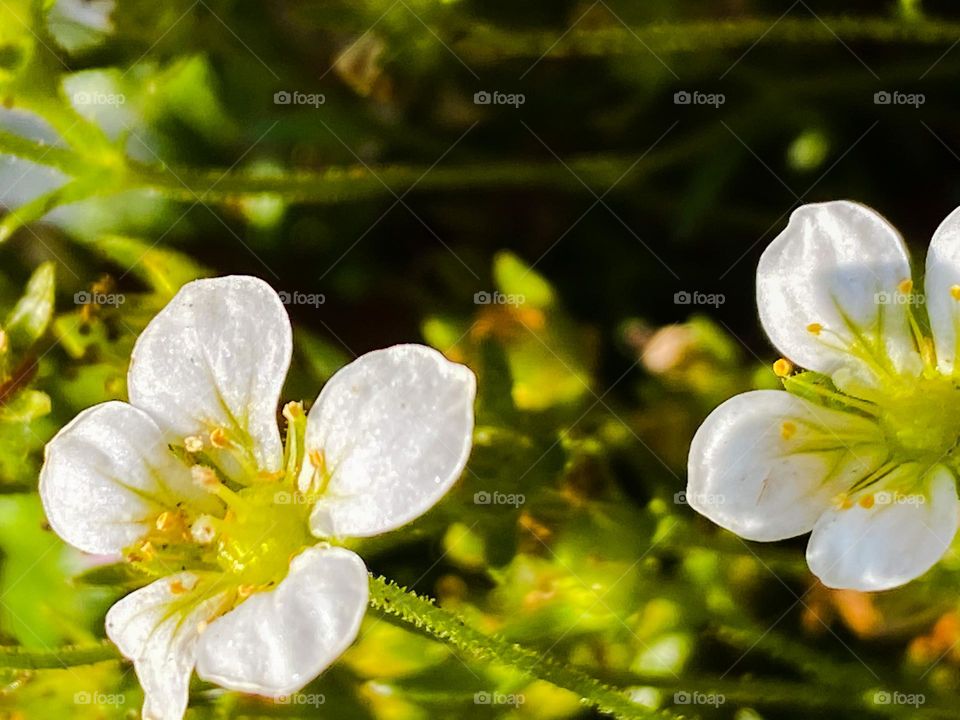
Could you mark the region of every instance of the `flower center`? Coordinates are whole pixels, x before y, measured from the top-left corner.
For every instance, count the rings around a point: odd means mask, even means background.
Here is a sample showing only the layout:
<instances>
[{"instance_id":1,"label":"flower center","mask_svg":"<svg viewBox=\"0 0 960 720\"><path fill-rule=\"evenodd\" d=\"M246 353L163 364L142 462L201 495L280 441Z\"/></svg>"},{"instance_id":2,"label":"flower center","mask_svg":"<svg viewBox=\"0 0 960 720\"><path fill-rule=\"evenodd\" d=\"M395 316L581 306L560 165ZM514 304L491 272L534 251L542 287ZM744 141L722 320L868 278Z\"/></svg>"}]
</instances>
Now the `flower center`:
<instances>
[{"instance_id":1,"label":"flower center","mask_svg":"<svg viewBox=\"0 0 960 720\"><path fill-rule=\"evenodd\" d=\"M892 392L886 393L878 400L881 424L892 445L912 457L932 455L931 461L941 460L955 447L960 436L960 389L947 377L919 377L915 378L904 378Z\"/></svg>"}]
</instances>

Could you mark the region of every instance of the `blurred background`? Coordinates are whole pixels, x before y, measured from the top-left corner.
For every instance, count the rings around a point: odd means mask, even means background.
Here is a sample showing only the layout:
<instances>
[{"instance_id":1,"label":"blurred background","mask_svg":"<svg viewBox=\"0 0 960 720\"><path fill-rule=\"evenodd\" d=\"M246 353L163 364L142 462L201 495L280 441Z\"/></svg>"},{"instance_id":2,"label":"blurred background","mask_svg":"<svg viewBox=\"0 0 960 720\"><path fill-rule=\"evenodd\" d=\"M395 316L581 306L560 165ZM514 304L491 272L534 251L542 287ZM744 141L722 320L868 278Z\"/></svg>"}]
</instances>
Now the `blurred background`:
<instances>
[{"instance_id":1,"label":"blurred background","mask_svg":"<svg viewBox=\"0 0 960 720\"><path fill-rule=\"evenodd\" d=\"M69 550L45 527L35 488L43 443L82 408L125 395L125 373L132 341L183 282L205 275L253 274L281 291L295 326L296 356L284 398L311 401L329 375L358 354L401 341L427 342L476 370L480 379L476 446L468 471L452 495L420 522L360 548L371 568L434 597L479 628L524 643L631 692L645 709L716 718L953 717L960 674L957 555L906 588L875 596L823 589L805 569L802 539L766 547L742 542L698 517L684 502L686 451L697 425L720 401L749 388L779 386L769 364L777 357L756 320L754 274L760 253L802 203L846 198L869 204L901 230L920 269L932 231L960 202L960 17L949 3L919 2L546 2L371 0L246 4L219 0L0 2L0 322L10 341L0 349L0 630L4 644L44 649L101 638L103 611L130 587ZM276 704L195 684L191 717L591 717L568 692L476 661L371 614L359 643L299 700ZM47 671L3 670L2 717L127 717L141 705L134 677L121 663Z\"/></svg>"}]
</instances>

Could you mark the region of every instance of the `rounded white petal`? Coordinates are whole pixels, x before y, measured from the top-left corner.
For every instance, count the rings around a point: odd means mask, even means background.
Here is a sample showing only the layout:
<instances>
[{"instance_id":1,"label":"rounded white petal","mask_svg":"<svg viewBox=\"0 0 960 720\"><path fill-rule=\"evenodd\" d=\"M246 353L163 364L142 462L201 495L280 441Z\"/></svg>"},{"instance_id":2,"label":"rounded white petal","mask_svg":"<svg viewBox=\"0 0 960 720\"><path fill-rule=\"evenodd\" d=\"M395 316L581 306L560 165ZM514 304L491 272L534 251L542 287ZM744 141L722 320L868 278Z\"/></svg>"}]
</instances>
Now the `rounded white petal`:
<instances>
[{"instance_id":1,"label":"rounded white petal","mask_svg":"<svg viewBox=\"0 0 960 720\"><path fill-rule=\"evenodd\" d=\"M831 375L842 367L853 371L859 379L873 385L876 372L863 358L854 357L848 349L856 343L873 361L872 365L884 364L902 372L917 372L921 365L909 329L906 304L898 287L911 277L908 253L900 236L890 224L871 209L848 200L804 205L792 212L787 228L765 249L757 269L757 299L762 325L775 346L796 365ZM818 333L810 328L823 327Z\"/></svg>"},{"instance_id":2,"label":"rounded white petal","mask_svg":"<svg viewBox=\"0 0 960 720\"><path fill-rule=\"evenodd\" d=\"M181 573L157 581L126 596L111 607L106 616L106 632L124 656L131 660L145 695L142 717L148 720L181 720L188 704L189 682L196 658L196 647L202 624L215 613L223 599L222 593L182 605L186 599L182 590L190 591L195 588L197 580L191 573ZM179 584L179 594L172 591L175 583Z\"/></svg>"},{"instance_id":3,"label":"rounded white petal","mask_svg":"<svg viewBox=\"0 0 960 720\"><path fill-rule=\"evenodd\" d=\"M84 551L97 554L118 552L142 536L161 511L174 509L178 501L188 500L202 507L211 500L192 483L188 470L168 449L161 430L145 412L123 402L107 402L85 410L59 432L46 446L44 464L40 474L39 489L47 518L54 531L67 542Z\"/></svg>"},{"instance_id":4,"label":"rounded white petal","mask_svg":"<svg viewBox=\"0 0 960 720\"><path fill-rule=\"evenodd\" d=\"M934 235L928 251L926 263L926 275L924 285L926 306L935 343L938 365L942 372L950 374L955 366L960 325L960 302L954 294L960 295L960 208L957 208L941 223Z\"/></svg>"},{"instance_id":5,"label":"rounded white petal","mask_svg":"<svg viewBox=\"0 0 960 720\"><path fill-rule=\"evenodd\" d=\"M686 503L719 525L749 540L774 541L809 532L835 496L880 465L886 455L877 426L860 416L821 407L783 391L761 390L737 395L716 408L699 428L690 446Z\"/></svg>"},{"instance_id":6,"label":"rounded white petal","mask_svg":"<svg viewBox=\"0 0 960 720\"><path fill-rule=\"evenodd\" d=\"M128 378L130 402L151 414L177 442L220 426L242 438L252 449L262 470L278 471L282 461L282 448L276 417L279 398L292 353L291 329L287 313L277 293L262 280L245 275L189 282L149 324L134 346Z\"/></svg>"},{"instance_id":7,"label":"rounded white petal","mask_svg":"<svg viewBox=\"0 0 960 720\"><path fill-rule=\"evenodd\" d=\"M876 502L868 509L856 504L847 509L833 509L824 514L814 527L807 549L807 562L812 572L828 587L866 591L881 591L902 585L924 574L944 555L953 540L958 524L958 499L955 479L950 471L938 465L925 480L926 492L919 496L907 495L898 498L891 493L889 502ZM901 469L902 477L912 473L914 478L923 469L915 464Z\"/></svg>"},{"instance_id":8,"label":"rounded white petal","mask_svg":"<svg viewBox=\"0 0 960 720\"><path fill-rule=\"evenodd\" d=\"M317 546L306 550L292 560L289 573L275 589L253 595L234 609L211 623L202 636L198 647L197 672L201 678L229 689L277 698L299 691L340 656L355 639L366 610L368 595L368 573L361 559L354 553L344 549Z\"/></svg>"},{"instance_id":9,"label":"rounded white petal","mask_svg":"<svg viewBox=\"0 0 960 720\"><path fill-rule=\"evenodd\" d=\"M450 489L465 467L472 444L476 379L470 368L448 361L435 349L413 344L397 346L365 354L336 373L323 389L308 416L305 445L308 452L322 452L330 477L325 495L316 504L311 517L311 528L318 537L367 537L400 527L427 511ZM314 478L315 468L307 461L300 478L300 488L305 490Z\"/></svg>"}]
</instances>

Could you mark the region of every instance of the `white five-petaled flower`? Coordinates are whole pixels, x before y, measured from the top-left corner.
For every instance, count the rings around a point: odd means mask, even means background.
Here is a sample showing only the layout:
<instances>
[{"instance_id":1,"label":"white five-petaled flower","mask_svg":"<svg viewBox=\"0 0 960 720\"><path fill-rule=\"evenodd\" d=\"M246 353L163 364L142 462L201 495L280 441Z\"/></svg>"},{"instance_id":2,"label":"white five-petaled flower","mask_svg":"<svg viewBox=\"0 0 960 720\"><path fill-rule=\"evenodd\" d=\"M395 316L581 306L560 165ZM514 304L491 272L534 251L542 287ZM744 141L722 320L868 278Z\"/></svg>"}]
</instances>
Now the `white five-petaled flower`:
<instances>
[{"instance_id":1,"label":"white five-petaled flower","mask_svg":"<svg viewBox=\"0 0 960 720\"><path fill-rule=\"evenodd\" d=\"M129 560L161 578L119 600L106 615L107 634L133 663L145 692L144 718L179 720L186 710L191 673L229 689L276 697L296 692L334 661L354 641L368 601L368 575L362 560L350 550L329 544L341 538L372 536L400 527L428 510L446 493L462 472L472 445L474 373L421 345L400 345L361 356L329 379L307 417L298 403L283 409L289 424L285 446L278 430L277 406L292 352L291 326L279 296L265 283L252 277L226 277L188 283L145 329L135 346L128 378L130 403L108 402L82 412L49 443L39 484L49 524L65 541L89 553L124 552Z\"/></svg>"},{"instance_id":2,"label":"white five-petaled flower","mask_svg":"<svg viewBox=\"0 0 960 720\"><path fill-rule=\"evenodd\" d=\"M914 289L907 250L895 229L867 206L840 201L802 206L793 213L787 227L764 251L757 270L757 301L764 330L787 359L774 364L788 391L756 390L732 398L713 411L696 433L689 454L687 502L716 523L749 540L773 541L811 532L806 561L825 586L873 591L896 587L924 574L948 551L958 526L957 480L960 462L960 207L946 218L935 233L927 256L923 295ZM794 375L792 363L808 370Z\"/></svg>"}]
</instances>

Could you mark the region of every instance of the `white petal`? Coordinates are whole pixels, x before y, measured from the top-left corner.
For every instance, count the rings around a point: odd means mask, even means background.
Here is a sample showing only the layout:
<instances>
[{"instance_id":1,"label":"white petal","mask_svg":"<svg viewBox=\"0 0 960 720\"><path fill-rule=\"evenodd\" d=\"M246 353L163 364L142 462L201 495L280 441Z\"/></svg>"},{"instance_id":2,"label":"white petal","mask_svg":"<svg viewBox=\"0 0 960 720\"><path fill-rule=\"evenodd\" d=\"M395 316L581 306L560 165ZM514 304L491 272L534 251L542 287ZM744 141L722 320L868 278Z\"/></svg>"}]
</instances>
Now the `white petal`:
<instances>
[{"instance_id":1,"label":"white petal","mask_svg":"<svg viewBox=\"0 0 960 720\"><path fill-rule=\"evenodd\" d=\"M779 351L799 366L831 375L842 367L852 371L859 378L873 385L877 373L861 358L855 358L847 351L860 333L866 340L862 352L871 356L874 366L881 363L903 372L917 373L920 364L907 321L907 307L897 286L911 278L909 258L901 237L889 223L869 208L846 200L801 206L792 213L787 228L770 244L761 257L757 273L757 303L763 327ZM808 328L814 324L824 329L817 335Z\"/></svg>"},{"instance_id":2,"label":"white petal","mask_svg":"<svg viewBox=\"0 0 960 720\"><path fill-rule=\"evenodd\" d=\"M244 275L194 281L184 286L141 334L134 348L128 378L131 403L151 413L176 442L219 426L243 436L252 446L261 470L278 470L282 461L282 449L276 416L279 397L291 357L292 342L289 318L277 293L262 280Z\"/></svg>"},{"instance_id":3,"label":"white petal","mask_svg":"<svg viewBox=\"0 0 960 720\"><path fill-rule=\"evenodd\" d=\"M771 541L800 535L810 530L835 496L880 465L886 454L878 428L871 421L855 415L821 407L783 391L759 390L735 396L714 410L699 428L690 447L686 503L722 527L750 540Z\"/></svg>"},{"instance_id":4,"label":"white petal","mask_svg":"<svg viewBox=\"0 0 960 720\"><path fill-rule=\"evenodd\" d=\"M195 587L196 579L191 573L182 573L155 582L128 595L111 607L106 616L106 632L124 656L133 661L138 678L145 694L143 718L154 720L181 720L188 704L189 681L194 665L201 624L214 615L223 599L222 594L208 597L186 609L177 606L190 597L170 591L172 584L178 582L188 591Z\"/></svg>"},{"instance_id":5,"label":"white petal","mask_svg":"<svg viewBox=\"0 0 960 720\"><path fill-rule=\"evenodd\" d=\"M289 573L275 589L253 595L231 611L211 623L202 636L198 650L197 673L201 678L229 689L279 697L299 691L340 656L355 639L366 610L368 594L368 573L362 561L353 551L318 546L306 550L292 560Z\"/></svg>"},{"instance_id":6,"label":"white petal","mask_svg":"<svg viewBox=\"0 0 960 720\"><path fill-rule=\"evenodd\" d=\"M103 554L121 551L142 536L161 511L174 509L178 501L188 500L204 508L211 500L193 484L188 471L167 448L161 430L146 413L126 403L107 402L85 410L59 432L46 446L44 464L40 475L39 490L50 525L65 541L86 552Z\"/></svg>"},{"instance_id":7,"label":"white petal","mask_svg":"<svg viewBox=\"0 0 960 720\"><path fill-rule=\"evenodd\" d=\"M877 502L867 510L857 503L847 509L833 509L823 515L814 528L807 549L807 561L812 572L828 587L869 591L880 591L900 586L920 576L933 566L949 548L958 527L958 500L955 477L945 468L937 465L926 480L926 492L918 496L907 494L896 501ZM915 479L922 468L915 464L902 468L899 475ZM884 491L888 498L895 496L889 491Z\"/></svg>"},{"instance_id":8,"label":"white petal","mask_svg":"<svg viewBox=\"0 0 960 720\"><path fill-rule=\"evenodd\" d=\"M955 365L960 324L960 301L952 295L951 288L960 287L960 208L957 208L943 221L934 234L926 259L925 298L937 355L938 367L945 373L951 373Z\"/></svg>"},{"instance_id":9,"label":"white petal","mask_svg":"<svg viewBox=\"0 0 960 720\"><path fill-rule=\"evenodd\" d=\"M402 526L427 511L449 490L464 468L471 449L476 381L473 372L464 366L447 361L438 351L419 345L400 345L366 354L336 373L323 389L309 415L306 433L307 451L322 451L331 474L326 495L315 505L310 526L318 537L372 536ZM306 462L300 480L301 490L309 486L315 469Z\"/></svg>"}]
</instances>

